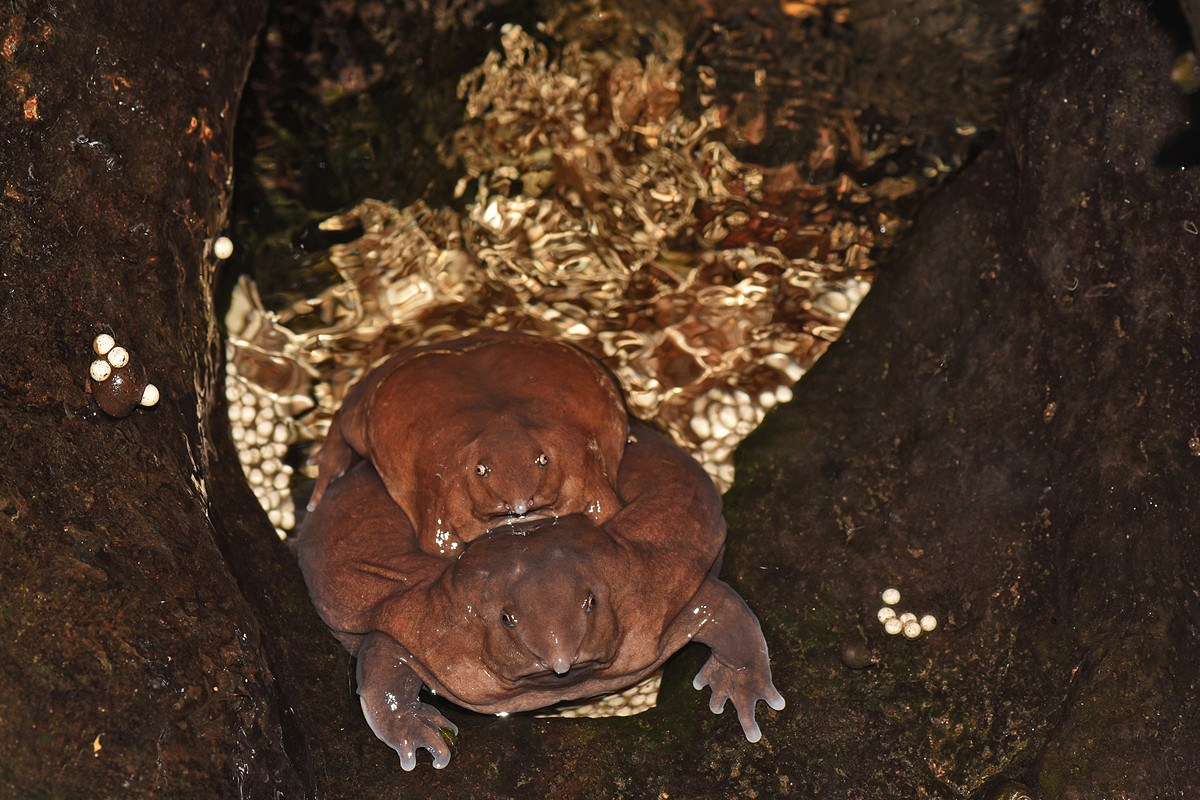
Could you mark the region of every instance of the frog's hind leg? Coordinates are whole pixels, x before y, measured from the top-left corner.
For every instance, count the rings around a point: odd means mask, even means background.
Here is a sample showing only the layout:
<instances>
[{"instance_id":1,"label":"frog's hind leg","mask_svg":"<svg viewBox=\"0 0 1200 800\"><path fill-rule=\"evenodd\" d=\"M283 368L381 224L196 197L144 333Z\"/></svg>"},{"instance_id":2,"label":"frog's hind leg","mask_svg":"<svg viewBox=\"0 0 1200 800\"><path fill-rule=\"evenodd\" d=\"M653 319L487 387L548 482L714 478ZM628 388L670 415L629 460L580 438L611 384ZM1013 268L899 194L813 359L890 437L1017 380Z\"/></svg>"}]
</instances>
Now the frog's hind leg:
<instances>
[{"instance_id":1,"label":"frog's hind leg","mask_svg":"<svg viewBox=\"0 0 1200 800\"><path fill-rule=\"evenodd\" d=\"M310 463L318 467L318 476L316 485L306 508L310 513L316 509L330 483L348 471L361 458L342 435L341 411L333 416L326 440L316 454L310 459Z\"/></svg>"}]
</instances>

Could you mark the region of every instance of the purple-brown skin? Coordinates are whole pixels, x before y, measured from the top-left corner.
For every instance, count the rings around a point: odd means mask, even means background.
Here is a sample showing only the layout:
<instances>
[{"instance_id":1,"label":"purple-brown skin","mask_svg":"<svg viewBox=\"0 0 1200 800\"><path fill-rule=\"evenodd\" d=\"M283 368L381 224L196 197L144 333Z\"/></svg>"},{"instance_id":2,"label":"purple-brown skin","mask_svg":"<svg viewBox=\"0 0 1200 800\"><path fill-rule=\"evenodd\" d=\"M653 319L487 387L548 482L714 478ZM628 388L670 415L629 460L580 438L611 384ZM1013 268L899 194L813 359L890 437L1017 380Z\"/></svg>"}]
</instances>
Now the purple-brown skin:
<instances>
[{"instance_id":1,"label":"purple-brown skin","mask_svg":"<svg viewBox=\"0 0 1200 800\"><path fill-rule=\"evenodd\" d=\"M732 699L748 741L761 738L754 710L759 699L778 711L785 702L772 683L767 648L756 617L741 598L717 577L726 534L720 497L701 468L669 440L637 421L618 473L617 490L624 507L601 528L583 513L552 520L521 521L492 531L452 558L422 552L407 518L393 502L371 465L363 462L332 484L323 503L304 521L296 551L316 608L335 635L357 659L358 691L366 720L378 737L398 752L404 770L414 769L417 749L426 748L438 769L450 762L451 750L440 730L458 728L418 696L422 685L462 706L483 713L517 712L628 689L691 639L710 646L712 655L693 681L696 688L711 687L710 709L717 714Z\"/></svg>"},{"instance_id":2,"label":"purple-brown skin","mask_svg":"<svg viewBox=\"0 0 1200 800\"><path fill-rule=\"evenodd\" d=\"M439 344L409 349L395 355L352 387L332 421L326 441L315 459L320 474L308 508L317 510L329 484L361 458L372 462L391 496L409 518L424 552L450 554L490 529L515 519L551 518L584 511L601 524L618 509L614 483L628 428L628 418L617 381L598 362L571 346L525 334L487 332Z\"/></svg>"}]
</instances>

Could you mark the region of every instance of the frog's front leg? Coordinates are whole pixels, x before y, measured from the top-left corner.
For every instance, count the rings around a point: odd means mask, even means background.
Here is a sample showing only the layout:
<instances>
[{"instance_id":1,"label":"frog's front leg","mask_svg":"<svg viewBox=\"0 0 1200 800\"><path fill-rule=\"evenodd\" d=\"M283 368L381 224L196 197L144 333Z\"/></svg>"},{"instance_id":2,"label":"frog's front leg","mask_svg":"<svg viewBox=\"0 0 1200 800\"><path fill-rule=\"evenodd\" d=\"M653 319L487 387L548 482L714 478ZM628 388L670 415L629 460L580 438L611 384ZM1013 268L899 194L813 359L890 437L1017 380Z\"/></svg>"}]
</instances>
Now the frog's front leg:
<instances>
[{"instance_id":1,"label":"frog's front leg","mask_svg":"<svg viewBox=\"0 0 1200 800\"><path fill-rule=\"evenodd\" d=\"M357 654L357 674L358 692L365 717L374 734L397 752L404 770L411 771L416 766L416 751L424 747L433 757L433 767L440 769L449 763L452 753L450 742L458 732L458 728L432 706L418 700L423 681L410 666L411 654L386 634L373 632L364 637Z\"/></svg>"},{"instance_id":2,"label":"frog's front leg","mask_svg":"<svg viewBox=\"0 0 1200 800\"><path fill-rule=\"evenodd\" d=\"M696 689L711 686L710 709L715 713L722 713L727 699L733 701L740 723L748 741L757 742L762 736L755 718L756 701L763 700L774 710L782 710L786 703L772 682L768 652L757 618L737 593L725 583L710 575L676 621L690 629L693 640L708 645L713 651L708 661L695 677L693 684Z\"/></svg>"}]
</instances>

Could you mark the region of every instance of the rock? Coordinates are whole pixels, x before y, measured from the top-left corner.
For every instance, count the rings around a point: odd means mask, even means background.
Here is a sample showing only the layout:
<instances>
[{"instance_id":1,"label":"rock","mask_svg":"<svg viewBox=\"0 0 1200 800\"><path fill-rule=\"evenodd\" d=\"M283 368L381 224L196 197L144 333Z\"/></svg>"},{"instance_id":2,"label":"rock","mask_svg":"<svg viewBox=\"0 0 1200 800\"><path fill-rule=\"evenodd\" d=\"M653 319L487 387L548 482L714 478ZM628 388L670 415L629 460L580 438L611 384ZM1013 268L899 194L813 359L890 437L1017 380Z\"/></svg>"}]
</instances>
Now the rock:
<instances>
[{"instance_id":1,"label":"rock","mask_svg":"<svg viewBox=\"0 0 1200 800\"><path fill-rule=\"evenodd\" d=\"M1200 787L1200 718L1195 667L1200 658L1194 529L1200 498L1196 491L1197 347L1197 180L1194 171L1156 167L1156 151L1187 126L1186 105L1170 83L1171 43L1139 3L1058 2L1030 44L1018 76L1019 96L1001 148L986 153L932 202L839 341L801 383L794 402L775 414L739 451L739 483L728 498L730 557L752 584L737 584L757 608L779 608L779 617L763 616L764 631L787 625L787 609L804 604L782 647L796 653L795 671L779 684L808 688L815 737L788 744L810 764L801 794L968 797L1003 778L1039 785L1042 797L1189 796ZM868 626L880 587L895 584L944 622L917 642L883 640L878 667L835 681L818 656L858 621Z\"/></svg>"},{"instance_id":2,"label":"rock","mask_svg":"<svg viewBox=\"0 0 1200 800\"><path fill-rule=\"evenodd\" d=\"M227 565L206 512L209 501L219 502L208 467L213 453L197 411L211 404L220 352L211 302L213 266L202 261L203 241L221 228L227 200L234 110L265 4L251 0L233 5L108 2L20 4L7 7L2 46L3 96L0 220L0 321L7 335L0 384L0 722L0 795L8 797L301 797L304 784L284 749L278 694L258 620ZM117 421L101 413L85 389L95 336L103 331L128 344L163 393L159 405Z\"/></svg>"}]
</instances>

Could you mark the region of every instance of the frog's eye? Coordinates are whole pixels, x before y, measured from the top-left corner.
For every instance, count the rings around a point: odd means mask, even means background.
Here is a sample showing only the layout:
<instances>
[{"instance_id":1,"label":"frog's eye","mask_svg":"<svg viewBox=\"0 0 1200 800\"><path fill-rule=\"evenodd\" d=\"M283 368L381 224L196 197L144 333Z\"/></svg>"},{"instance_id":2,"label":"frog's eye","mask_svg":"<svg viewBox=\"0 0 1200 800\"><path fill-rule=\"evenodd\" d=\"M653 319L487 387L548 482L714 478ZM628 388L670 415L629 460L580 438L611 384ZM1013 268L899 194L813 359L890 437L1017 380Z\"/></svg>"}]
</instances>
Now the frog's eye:
<instances>
[{"instance_id":1,"label":"frog's eye","mask_svg":"<svg viewBox=\"0 0 1200 800\"><path fill-rule=\"evenodd\" d=\"M490 470L484 463L478 463L475 469L477 475L481 477L485 477L489 474Z\"/></svg>"},{"instance_id":2,"label":"frog's eye","mask_svg":"<svg viewBox=\"0 0 1200 800\"><path fill-rule=\"evenodd\" d=\"M582 607L586 613L591 613L595 608L597 602L594 593L590 593L582 605Z\"/></svg>"},{"instance_id":3,"label":"frog's eye","mask_svg":"<svg viewBox=\"0 0 1200 800\"><path fill-rule=\"evenodd\" d=\"M540 467L545 467L548 463L548 459L547 455L543 452L535 459L535 463Z\"/></svg>"},{"instance_id":4,"label":"frog's eye","mask_svg":"<svg viewBox=\"0 0 1200 800\"><path fill-rule=\"evenodd\" d=\"M500 618L502 623L507 627L511 628L515 627L516 619L513 615L507 612L503 612Z\"/></svg>"}]
</instances>

